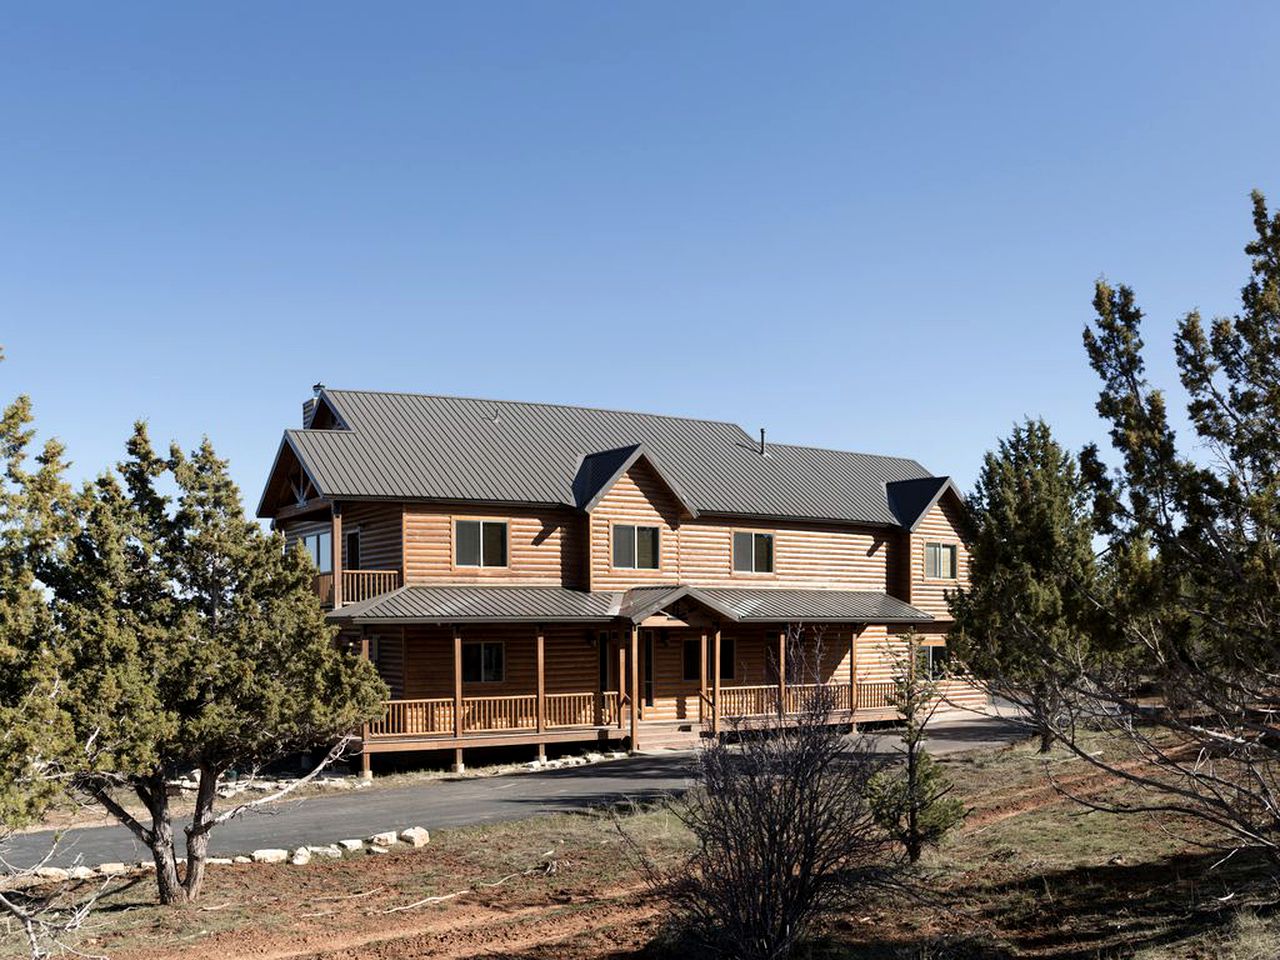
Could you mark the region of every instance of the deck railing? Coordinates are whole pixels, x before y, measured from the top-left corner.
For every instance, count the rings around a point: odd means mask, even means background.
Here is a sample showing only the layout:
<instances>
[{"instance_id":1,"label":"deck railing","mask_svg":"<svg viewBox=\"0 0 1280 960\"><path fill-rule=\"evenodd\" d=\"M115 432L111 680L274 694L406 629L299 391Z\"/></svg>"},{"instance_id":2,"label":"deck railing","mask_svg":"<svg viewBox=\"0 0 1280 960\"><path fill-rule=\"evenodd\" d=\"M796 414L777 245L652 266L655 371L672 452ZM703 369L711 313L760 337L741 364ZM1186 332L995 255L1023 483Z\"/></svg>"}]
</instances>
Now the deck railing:
<instances>
[{"instance_id":1,"label":"deck railing","mask_svg":"<svg viewBox=\"0 0 1280 960\"><path fill-rule=\"evenodd\" d=\"M778 695L778 684L765 685L721 687L720 692L722 699L721 715L728 718L739 717L762 716L777 713Z\"/></svg>"},{"instance_id":2,"label":"deck railing","mask_svg":"<svg viewBox=\"0 0 1280 960\"><path fill-rule=\"evenodd\" d=\"M811 683L809 684L788 684L786 688L786 709L788 713L797 713L808 710L821 709L839 712L850 711L852 692L849 683L835 683L825 684Z\"/></svg>"},{"instance_id":3,"label":"deck railing","mask_svg":"<svg viewBox=\"0 0 1280 960\"><path fill-rule=\"evenodd\" d=\"M890 700L894 691L895 684L891 681L881 681L877 682L858 682L858 688L857 709L862 710L894 709Z\"/></svg>"},{"instance_id":4,"label":"deck railing","mask_svg":"<svg viewBox=\"0 0 1280 960\"><path fill-rule=\"evenodd\" d=\"M454 730L454 703L452 699L435 698L431 699L397 700L385 701L383 718L370 724L367 729L369 738L415 735L440 735L451 734Z\"/></svg>"},{"instance_id":5,"label":"deck railing","mask_svg":"<svg viewBox=\"0 0 1280 960\"><path fill-rule=\"evenodd\" d=\"M564 727L592 725L596 723L597 694L593 692L576 693L547 693L545 699L545 722L547 727Z\"/></svg>"},{"instance_id":6,"label":"deck railing","mask_svg":"<svg viewBox=\"0 0 1280 960\"><path fill-rule=\"evenodd\" d=\"M363 601L394 590L400 586L400 570L376 570L354 569L342 571L342 601L344 605ZM334 576L332 572L317 574L315 578L315 588L322 606L332 607L334 600Z\"/></svg>"},{"instance_id":7,"label":"deck railing","mask_svg":"<svg viewBox=\"0 0 1280 960\"><path fill-rule=\"evenodd\" d=\"M493 732L517 729L537 729L537 694L481 697L468 697L463 699L463 733L482 732Z\"/></svg>"}]
</instances>

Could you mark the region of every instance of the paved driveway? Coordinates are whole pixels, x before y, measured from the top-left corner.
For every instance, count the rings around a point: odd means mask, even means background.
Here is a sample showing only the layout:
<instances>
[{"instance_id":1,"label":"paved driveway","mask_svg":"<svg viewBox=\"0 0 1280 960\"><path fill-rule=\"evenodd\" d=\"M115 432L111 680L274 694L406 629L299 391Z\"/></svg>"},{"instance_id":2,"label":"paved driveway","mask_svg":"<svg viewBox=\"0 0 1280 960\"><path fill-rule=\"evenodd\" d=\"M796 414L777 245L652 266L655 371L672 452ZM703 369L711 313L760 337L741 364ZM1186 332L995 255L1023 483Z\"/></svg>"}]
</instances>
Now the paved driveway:
<instances>
[{"instance_id":1,"label":"paved driveway","mask_svg":"<svg viewBox=\"0 0 1280 960\"><path fill-rule=\"evenodd\" d=\"M689 754L672 752L632 757L585 766L484 778L432 781L407 786L316 796L276 805L267 812L252 813L216 828L211 839L210 856L227 856L259 848L322 844L420 824L430 829L516 819L537 814L578 809L628 798L643 799L686 788ZM66 866L78 861L92 865L103 862L149 860L151 854L122 826L107 826L68 830L50 864ZM1020 736L1016 728L1000 720L976 719L935 723L929 745L935 755L1002 745ZM17 867L33 863L45 855L53 838L50 831L15 836L3 851L6 859ZM898 741L892 734L872 734L875 750L891 751ZM181 838L184 821L175 822L175 833Z\"/></svg>"}]
</instances>

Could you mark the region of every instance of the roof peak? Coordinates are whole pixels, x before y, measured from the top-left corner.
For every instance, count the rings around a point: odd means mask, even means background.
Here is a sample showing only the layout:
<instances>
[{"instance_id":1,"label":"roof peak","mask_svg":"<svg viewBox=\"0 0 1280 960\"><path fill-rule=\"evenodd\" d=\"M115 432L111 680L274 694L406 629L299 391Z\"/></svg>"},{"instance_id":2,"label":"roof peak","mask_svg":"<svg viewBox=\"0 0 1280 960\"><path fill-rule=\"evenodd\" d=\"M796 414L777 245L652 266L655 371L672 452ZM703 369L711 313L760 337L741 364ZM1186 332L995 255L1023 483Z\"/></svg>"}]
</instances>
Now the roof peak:
<instances>
[{"instance_id":1,"label":"roof peak","mask_svg":"<svg viewBox=\"0 0 1280 960\"><path fill-rule=\"evenodd\" d=\"M750 435L740 424L729 420L688 415L663 413L589 405L530 400L519 400L472 396L405 391L330 388L326 386L324 393L329 394L344 394L382 396L393 396L440 400L454 400L477 403L489 403L513 406L537 407L618 414L658 419L715 424L733 427L750 439Z\"/></svg>"}]
</instances>

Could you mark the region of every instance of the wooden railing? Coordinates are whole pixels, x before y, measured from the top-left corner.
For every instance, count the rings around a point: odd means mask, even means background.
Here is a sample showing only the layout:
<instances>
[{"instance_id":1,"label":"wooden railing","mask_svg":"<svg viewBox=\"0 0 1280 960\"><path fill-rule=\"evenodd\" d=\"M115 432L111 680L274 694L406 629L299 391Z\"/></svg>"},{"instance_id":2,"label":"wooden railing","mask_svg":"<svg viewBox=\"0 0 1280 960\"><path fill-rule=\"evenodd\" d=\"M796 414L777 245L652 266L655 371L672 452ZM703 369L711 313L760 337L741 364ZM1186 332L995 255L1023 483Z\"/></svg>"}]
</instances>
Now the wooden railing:
<instances>
[{"instance_id":1,"label":"wooden railing","mask_svg":"<svg viewBox=\"0 0 1280 960\"><path fill-rule=\"evenodd\" d=\"M384 702L384 714L382 719L368 725L369 738L412 735L440 735L451 734L454 730L454 703L452 699L438 699L394 700Z\"/></svg>"},{"instance_id":2,"label":"wooden railing","mask_svg":"<svg viewBox=\"0 0 1280 960\"><path fill-rule=\"evenodd\" d=\"M463 733L502 731L516 729L537 729L537 694L463 698Z\"/></svg>"},{"instance_id":3,"label":"wooden railing","mask_svg":"<svg viewBox=\"0 0 1280 960\"><path fill-rule=\"evenodd\" d=\"M545 723L547 727L563 727L592 725L596 723L597 694L593 692L584 693L548 693L545 697Z\"/></svg>"},{"instance_id":4,"label":"wooden railing","mask_svg":"<svg viewBox=\"0 0 1280 960\"><path fill-rule=\"evenodd\" d=\"M852 692L849 683L814 684L788 684L786 688L786 709L788 713L798 713L802 711L818 709L841 712L850 710Z\"/></svg>"},{"instance_id":5,"label":"wooden railing","mask_svg":"<svg viewBox=\"0 0 1280 960\"><path fill-rule=\"evenodd\" d=\"M344 605L364 601L400 587L400 572L396 570L370 570L356 569L342 571L342 601ZM317 574L315 578L315 588L323 607L332 607L334 600L334 575L329 572Z\"/></svg>"},{"instance_id":6,"label":"wooden railing","mask_svg":"<svg viewBox=\"0 0 1280 960\"><path fill-rule=\"evenodd\" d=\"M722 704L721 715L725 717L743 717L768 715L777 713L778 684L774 683L768 685L721 687Z\"/></svg>"},{"instance_id":7,"label":"wooden railing","mask_svg":"<svg viewBox=\"0 0 1280 960\"><path fill-rule=\"evenodd\" d=\"M892 681L882 681L878 682L862 682L858 683L857 709L862 710L893 709L893 705L890 701L895 685Z\"/></svg>"},{"instance_id":8,"label":"wooden railing","mask_svg":"<svg viewBox=\"0 0 1280 960\"><path fill-rule=\"evenodd\" d=\"M600 696L602 701L601 724L609 726L621 723L623 699L618 691L605 691Z\"/></svg>"},{"instance_id":9,"label":"wooden railing","mask_svg":"<svg viewBox=\"0 0 1280 960\"><path fill-rule=\"evenodd\" d=\"M396 570L374 570L356 569L342 571L342 599L344 605L363 601L394 590L400 586L400 572Z\"/></svg>"}]
</instances>

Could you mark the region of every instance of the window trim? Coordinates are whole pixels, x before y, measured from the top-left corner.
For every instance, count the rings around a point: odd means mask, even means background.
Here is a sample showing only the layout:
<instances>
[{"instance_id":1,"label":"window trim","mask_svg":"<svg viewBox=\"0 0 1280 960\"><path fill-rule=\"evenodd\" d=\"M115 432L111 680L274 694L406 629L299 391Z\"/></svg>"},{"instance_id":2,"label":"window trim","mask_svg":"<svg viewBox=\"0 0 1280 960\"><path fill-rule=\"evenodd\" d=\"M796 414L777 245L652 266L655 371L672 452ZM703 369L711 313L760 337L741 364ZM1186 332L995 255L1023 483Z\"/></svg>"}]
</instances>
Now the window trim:
<instances>
[{"instance_id":1,"label":"window trim","mask_svg":"<svg viewBox=\"0 0 1280 960\"><path fill-rule=\"evenodd\" d=\"M481 647L480 660L480 679L470 680L463 676L463 684L472 685L480 684L489 685L506 683L507 679L505 644L505 640L481 640L464 640L461 645L464 649L469 646ZM498 646L501 650L501 676L495 679L484 679L484 653L483 648L487 646ZM462 663L458 667L462 669Z\"/></svg>"},{"instance_id":2,"label":"window trim","mask_svg":"<svg viewBox=\"0 0 1280 960\"><path fill-rule=\"evenodd\" d=\"M610 523L609 532L609 562L611 570L619 571L656 573L661 571L663 555L662 538L662 525L654 523L636 523L616 521ZM638 567L639 538L637 534L634 538L632 551L634 564L629 567L621 567L616 565L615 545L615 530L620 527L629 527L636 531L643 529L654 529L657 533L657 548L656 565L652 567Z\"/></svg>"},{"instance_id":3,"label":"window trim","mask_svg":"<svg viewBox=\"0 0 1280 960\"><path fill-rule=\"evenodd\" d=\"M922 546L922 580L929 582L946 583L956 583L959 579L959 565L960 555L958 542L945 540L925 540ZM942 576L930 576L929 571L929 547L948 547L952 551L954 575L948 577Z\"/></svg>"},{"instance_id":4,"label":"window trim","mask_svg":"<svg viewBox=\"0 0 1280 960\"><path fill-rule=\"evenodd\" d=\"M753 528L731 528L730 533L729 568L732 576L760 578L776 577L778 539L776 530ZM737 570L734 553L737 534L750 534L752 538L752 548L751 552L752 564L752 570ZM755 540L756 536L769 536L772 541L771 555L772 567L769 571L759 571L755 569Z\"/></svg>"},{"instance_id":5,"label":"window trim","mask_svg":"<svg viewBox=\"0 0 1280 960\"><path fill-rule=\"evenodd\" d=\"M511 523L509 518L459 515L449 517L450 526L451 570L471 572L504 571L511 569L512 550L511 545ZM458 563L458 526L459 522L475 522L481 524L480 541L480 563L476 565ZM484 565L484 524L499 524L505 527L506 561L503 565Z\"/></svg>"}]
</instances>

